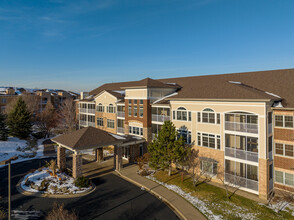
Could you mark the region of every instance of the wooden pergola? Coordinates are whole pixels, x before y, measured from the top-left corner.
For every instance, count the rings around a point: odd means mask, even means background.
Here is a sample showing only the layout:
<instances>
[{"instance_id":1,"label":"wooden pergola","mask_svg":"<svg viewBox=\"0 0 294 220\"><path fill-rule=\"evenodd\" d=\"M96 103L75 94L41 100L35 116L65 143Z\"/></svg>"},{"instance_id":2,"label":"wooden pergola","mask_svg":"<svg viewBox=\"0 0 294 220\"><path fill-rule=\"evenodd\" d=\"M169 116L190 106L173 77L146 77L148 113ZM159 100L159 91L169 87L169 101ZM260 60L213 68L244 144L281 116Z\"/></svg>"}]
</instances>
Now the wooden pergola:
<instances>
[{"instance_id":1,"label":"wooden pergola","mask_svg":"<svg viewBox=\"0 0 294 220\"><path fill-rule=\"evenodd\" d=\"M67 149L73 151L73 157L72 164L73 162L72 170L72 174L74 178L82 177L82 156L81 152L90 149L95 150L95 160L99 162L103 161L103 148L110 145L114 145L114 168L119 171L122 167L122 146L141 143L145 142L145 139L126 135L121 135L113 134L97 128L91 127L86 127L79 130L53 138L52 141L58 144L57 153L57 164L59 169L64 170L66 167L66 157L65 150Z\"/></svg>"}]
</instances>

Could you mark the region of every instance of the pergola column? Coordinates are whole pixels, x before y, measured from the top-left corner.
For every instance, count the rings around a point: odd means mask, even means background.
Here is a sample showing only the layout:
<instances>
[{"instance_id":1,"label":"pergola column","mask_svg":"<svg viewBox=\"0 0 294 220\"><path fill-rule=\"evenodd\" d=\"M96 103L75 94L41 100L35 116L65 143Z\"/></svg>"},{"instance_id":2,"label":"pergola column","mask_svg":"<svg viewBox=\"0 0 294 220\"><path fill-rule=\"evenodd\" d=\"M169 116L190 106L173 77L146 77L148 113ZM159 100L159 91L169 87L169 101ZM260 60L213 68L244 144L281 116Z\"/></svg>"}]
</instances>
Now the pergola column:
<instances>
[{"instance_id":1,"label":"pergola column","mask_svg":"<svg viewBox=\"0 0 294 220\"><path fill-rule=\"evenodd\" d=\"M95 151L95 161L100 163L101 162L103 161L103 148L97 148Z\"/></svg>"},{"instance_id":2,"label":"pergola column","mask_svg":"<svg viewBox=\"0 0 294 220\"><path fill-rule=\"evenodd\" d=\"M72 176L75 178L81 177L82 175L82 155L77 153L76 151L73 155L73 161L72 159L73 164L72 169Z\"/></svg>"},{"instance_id":3,"label":"pergola column","mask_svg":"<svg viewBox=\"0 0 294 220\"><path fill-rule=\"evenodd\" d=\"M120 146L115 145L115 169L116 170L120 171L123 167L122 160L122 147Z\"/></svg>"},{"instance_id":4,"label":"pergola column","mask_svg":"<svg viewBox=\"0 0 294 220\"><path fill-rule=\"evenodd\" d=\"M65 150L67 150L63 147L59 145L58 144L57 151L57 163L58 167L60 170L64 170L66 167L66 155Z\"/></svg>"}]
</instances>

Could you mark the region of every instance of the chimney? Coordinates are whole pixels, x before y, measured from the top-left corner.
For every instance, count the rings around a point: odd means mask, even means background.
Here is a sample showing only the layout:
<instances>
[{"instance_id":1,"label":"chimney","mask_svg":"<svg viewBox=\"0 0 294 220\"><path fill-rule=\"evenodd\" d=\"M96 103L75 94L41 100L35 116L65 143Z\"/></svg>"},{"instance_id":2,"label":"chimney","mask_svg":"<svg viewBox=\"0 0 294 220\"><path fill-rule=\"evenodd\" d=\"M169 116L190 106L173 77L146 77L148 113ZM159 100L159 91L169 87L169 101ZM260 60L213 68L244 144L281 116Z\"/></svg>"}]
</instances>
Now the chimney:
<instances>
[{"instance_id":1,"label":"chimney","mask_svg":"<svg viewBox=\"0 0 294 220\"><path fill-rule=\"evenodd\" d=\"M89 96L89 92L80 92L80 98L81 100L84 99Z\"/></svg>"}]
</instances>

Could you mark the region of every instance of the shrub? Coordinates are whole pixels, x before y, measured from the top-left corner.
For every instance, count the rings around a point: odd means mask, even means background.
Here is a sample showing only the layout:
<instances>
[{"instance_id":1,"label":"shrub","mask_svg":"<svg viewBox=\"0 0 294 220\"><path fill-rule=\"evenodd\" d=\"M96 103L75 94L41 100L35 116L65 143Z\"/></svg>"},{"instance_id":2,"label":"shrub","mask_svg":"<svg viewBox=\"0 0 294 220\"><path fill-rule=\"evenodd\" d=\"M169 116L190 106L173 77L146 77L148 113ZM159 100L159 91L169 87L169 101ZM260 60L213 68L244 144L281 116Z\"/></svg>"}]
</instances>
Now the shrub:
<instances>
[{"instance_id":1,"label":"shrub","mask_svg":"<svg viewBox=\"0 0 294 220\"><path fill-rule=\"evenodd\" d=\"M2 220L6 219L6 213L0 206L0 220L1 220L4 219Z\"/></svg>"},{"instance_id":2,"label":"shrub","mask_svg":"<svg viewBox=\"0 0 294 220\"><path fill-rule=\"evenodd\" d=\"M53 204L53 209L49 212L47 218L46 216L46 220L78 220L78 217L76 213L74 212L69 212L68 210L64 209L64 205L63 204L59 205L56 203Z\"/></svg>"},{"instance_id":3,"label":"shrub","mask_svg":"<svg viewBox=\"0 0 294 220\"><path fill-rule=\"evenodd\" d=\"M90 186L90 182L88 178L84 177L78 177L75 181L75 186L82 188L85 188Z\"/></svg>"}]
</instances>

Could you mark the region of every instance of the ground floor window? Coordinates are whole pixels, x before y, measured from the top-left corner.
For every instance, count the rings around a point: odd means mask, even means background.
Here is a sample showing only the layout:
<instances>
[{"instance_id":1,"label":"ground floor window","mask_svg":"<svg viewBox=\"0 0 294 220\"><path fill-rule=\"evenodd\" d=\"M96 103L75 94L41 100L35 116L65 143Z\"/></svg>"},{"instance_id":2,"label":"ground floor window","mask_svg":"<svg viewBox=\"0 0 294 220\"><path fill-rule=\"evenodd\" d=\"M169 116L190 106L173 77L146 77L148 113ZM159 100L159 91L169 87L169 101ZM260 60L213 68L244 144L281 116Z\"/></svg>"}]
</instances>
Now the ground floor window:
<instances>
[{"instance_id":1,"label":"ground floor window","mask_svg":"<svg viewBox=\"0 0 294 220\"><path fill-rule=\"evenodd\" d=\"M201 160L200 168L202 172L203 173L214 176L215 175L217 174L217 163L212 161L205 160Z\"/></svg>"},{"instance_id":2,"label":"ground floor window","mask_svg":"<svg viewBox=\"0 0 294 220\"><path fill-rule=\"evenodd\" d=\"M114 128L114 120L108 119L107 120L107 127L110 128Z\"/></svg>"},{"instance_id":3,"label":"ground floor window","mask_svg":"<svg viewBox=\"0 0 294 220\"><path fill-rule=\"evenodd\" d=\"M143 128L137 127L129 126L129 134L140 135L138 136L143 136Z\"/></svg>"},{"instance_id":4,"label":"ground floor window","mask_svg":"<svg viewBox=\"0 0 294 220\"><path fill-rule=\"evenodd\" d=\"M189 131L186 129L179 129L178 132L178 138L181 137L183 137L186 144L191 144L191 131Z\"/></svg>"},{"instance_id":5,"label":"ground floor window","mask_svg":"<svg viewBox=\"0 0 294 220\"><path fill-rule=\"evenodd\" d=\"M239 162L230 160L225 160L225 172L229 174L238 176L244 178L256 181L258 181L258 166L256 166Z\"/></svg>"},{"instance_id":6,"label":"ground floor window","mask_svg":"<svg viewBox=\"0 0 294 220\"><path fill-rule=\"evenodd\" d=\"M294 187L294 174L280 171L275 170L275 182L278 183L285 185L287 185L293 187Z\"/></svg>"}]
</instances>

